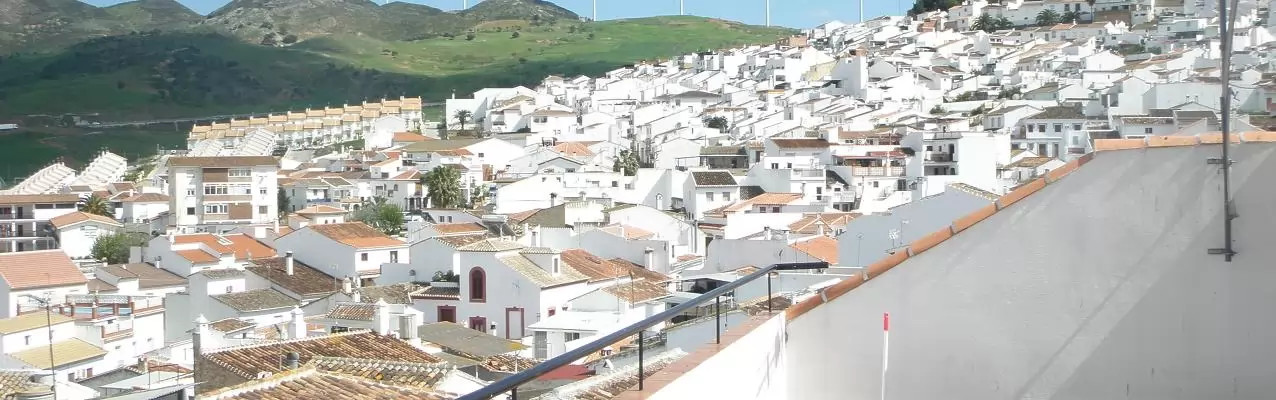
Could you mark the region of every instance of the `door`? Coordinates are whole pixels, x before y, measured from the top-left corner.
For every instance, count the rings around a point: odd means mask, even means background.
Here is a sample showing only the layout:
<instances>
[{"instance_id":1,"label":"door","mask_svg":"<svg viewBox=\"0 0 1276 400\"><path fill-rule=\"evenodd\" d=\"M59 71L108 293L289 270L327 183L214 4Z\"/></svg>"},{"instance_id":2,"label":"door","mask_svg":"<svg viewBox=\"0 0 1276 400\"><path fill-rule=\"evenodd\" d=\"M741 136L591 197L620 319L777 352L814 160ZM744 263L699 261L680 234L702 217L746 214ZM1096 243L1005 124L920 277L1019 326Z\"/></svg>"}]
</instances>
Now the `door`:
<instances>
[{"instance_id":1,"label":"door","mask_svg":"<svg viewBox=\"0 0 1276 400\"><path fill-rule=\"evenodd\" d=\"M505 324L505 338L507 339L516 340L524 337L524 329L525 325L524 312L524 308L512 307L506 309Z\"/></svg>"},{"instance_id":2,"label":"door","mask_svg":"<svg viewBox=\"0 0 1276 400\"><path fill-rule=\"evenodd\" d=\"M438 306L438 322L449 322L456 323L456 310L454 306Z\"/></svg>"}]
</instances>

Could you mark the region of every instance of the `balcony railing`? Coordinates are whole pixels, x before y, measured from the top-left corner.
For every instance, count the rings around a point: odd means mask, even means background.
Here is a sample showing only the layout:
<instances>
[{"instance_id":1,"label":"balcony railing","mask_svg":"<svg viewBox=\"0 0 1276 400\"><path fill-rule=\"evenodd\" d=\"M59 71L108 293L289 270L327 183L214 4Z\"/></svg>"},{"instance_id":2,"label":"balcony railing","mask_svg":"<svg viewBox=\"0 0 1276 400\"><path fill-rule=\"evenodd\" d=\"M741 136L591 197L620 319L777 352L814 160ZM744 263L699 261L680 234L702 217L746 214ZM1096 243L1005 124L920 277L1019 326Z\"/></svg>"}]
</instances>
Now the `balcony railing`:
<instances>
[{"instance_id":1,"label":"balcony railing","mask_svg":"<svg viewBox=\"0 0 1276 400\"><path fill-rule=\"evenodd\" d=\"M808 178L821 178L825 176L825 171L822 169L793 169L792 172L793 177Z\"/></svg>"},{"instance_id":2,"label":"balcony railing","mask_svg":"<svg viewBox=\"0 0 1276 400\"><path fill-rule=\"evenodd\" d=\"M896 167L852 167L851 172L853 176L904 176L904 167L894 166Z\"/></svg>"},{"instance_id":3,"label":"balcony railing","mask_svg":"<svg viewBox=\"0 0 1276 400\"><path fill-rule=\"evenodd\" d=\"M5 213L0 215L0 220L16 220L35 219L33 213Z\"/></svg>"},{"instance_id":4,"label":"balcony railing","mask_svg":"<svg viewBox=\"0 0 1276 400\"><path fill-rule=\"evenodd\" d=\"M768 300L766 301L768 312L772 311L770 272L790 270L812 270L828 268L829 264L824 262L773 264L717 288L646 319L620 329L600 338L543 362L527 370L507 377L466 395L459 397L459 400L486 400L508 392L511 400L518 400L518 386L531 381L543 375L600 351L624 339L637 335L638 351L637 363L638 389L642 391L644 379L644 353L646 345L646 329L680 315L691 309L714 302L715 318L721 319L721 296L761 277L767 277ZM715 324L715 341L720 344L722 323L719 319Z\"/></svg>"},{"instance_id":5,"label":"balcony railing","mask_svg":"<svg viewBox=\"0 0 1276 400\"><path fill-rule=\"evenodd\" d=\"M954 160L953 154L949 153L937 153L933 152L926 155L926 160L932 162L953 162Z\"/></svg>"}]
</instances>

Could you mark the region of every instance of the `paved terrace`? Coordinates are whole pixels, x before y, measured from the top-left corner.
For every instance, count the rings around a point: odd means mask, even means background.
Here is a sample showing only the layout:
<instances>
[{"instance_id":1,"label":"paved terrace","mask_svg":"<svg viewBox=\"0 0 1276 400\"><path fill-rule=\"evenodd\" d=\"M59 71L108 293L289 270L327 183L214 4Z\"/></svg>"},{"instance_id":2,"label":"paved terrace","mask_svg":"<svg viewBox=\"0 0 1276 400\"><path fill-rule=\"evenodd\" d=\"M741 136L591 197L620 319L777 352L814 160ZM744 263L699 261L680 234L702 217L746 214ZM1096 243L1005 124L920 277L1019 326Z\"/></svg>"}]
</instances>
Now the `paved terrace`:
<instances>
[{"instance_id":1,"label":"paved terrace","mask_svg":"<svg viewBox=\"0 0 1276 400\"><path fill-rule=\"evenodd\" d=\"M952 226L912 243L909 249L869 266L871 280L848 279L774 317L745 324L724 336L724 345L708 345L651 377L644 391L629 390L620 399L742 398L771 399L878 399L881 391L881 313L892 313L888 399L1257 399L1276 393L1276 346L1271 341L1276 315L1269 310L1276 301L1276 246L1268 245L1276 230L1276 132L1245 133L1245 144L1233 146L1232 190L1240 218L1234 221L1236 258L1230 263L1205 251L1222 245L1221 171L1205 160L1220 155L1220 135L1098 141L1098 153L1070 163L1002 197L996 204L953 222Z\"/></svg>"}]
</instances>

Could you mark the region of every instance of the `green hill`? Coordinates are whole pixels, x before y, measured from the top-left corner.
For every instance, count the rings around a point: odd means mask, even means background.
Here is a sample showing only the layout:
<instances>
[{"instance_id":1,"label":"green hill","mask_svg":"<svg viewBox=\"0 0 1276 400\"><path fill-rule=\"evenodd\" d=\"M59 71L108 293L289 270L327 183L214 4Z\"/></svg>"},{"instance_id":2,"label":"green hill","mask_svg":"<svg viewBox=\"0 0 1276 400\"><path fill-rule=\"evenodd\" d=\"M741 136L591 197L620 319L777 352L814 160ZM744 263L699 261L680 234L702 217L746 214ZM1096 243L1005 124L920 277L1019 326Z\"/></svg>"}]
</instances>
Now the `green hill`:
<instances>
[{"instance_id":1,"label":"green hill","mask_svg":"<svg viewBox=\"0 0 1276 400\"><path fill-rule=\"evenodd\" d=\"M471 41L464 34L411 41L386 40L358 34L326 35L285 47L260 46L213 33L141 33L92 39L55 53L13 55L0 62L0 117L34 114L101 113L106 120L205 115L246 111L265 111L343 103L386 96L419 95L430 101L491 86L534 85L547 75L594 75L634 62L744 44L770 42L791 32L785 29L760 27L695 17L662 17L592 23L568 22L522 28L516 39L508 27L475 32Z\"/></svg>"}]
</instances>

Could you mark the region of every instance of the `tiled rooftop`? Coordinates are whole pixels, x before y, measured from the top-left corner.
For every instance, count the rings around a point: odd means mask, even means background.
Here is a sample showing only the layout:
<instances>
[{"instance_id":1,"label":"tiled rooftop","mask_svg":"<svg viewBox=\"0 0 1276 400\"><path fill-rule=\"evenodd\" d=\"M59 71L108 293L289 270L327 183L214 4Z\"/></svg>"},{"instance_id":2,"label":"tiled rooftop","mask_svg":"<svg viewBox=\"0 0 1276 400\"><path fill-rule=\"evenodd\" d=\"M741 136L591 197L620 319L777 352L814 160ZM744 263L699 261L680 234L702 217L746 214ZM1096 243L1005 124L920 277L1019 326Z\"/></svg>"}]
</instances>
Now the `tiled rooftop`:
<instances>
[{"instance_id":1,"label":"tiled rooftop","mask_svg":"<svg viewBox=\"0 0 1276 400\"><path fill-rule=\"evenodd\" d=\"M307 297L319 296L335 292L341 288L341 281L293 258L294 265L293 272L290 276L287 271L285 257L274 257L274 258L254 260L246 270L274 284L300 296Z\"/></svg>"},{"instance_id":2,"label":"tiled rooftop","mask_svg":"<svg viewBox=\"0 0 1276 400\"><path fill-rule=\"evenodd\" d=\"M347 303L340 304L333 308L326 316L331 319L336 319L356 321L373 321L376 316L378 308L375 304L361 303Z\"/></svg>"},{"instance_id":3,"label":"tiled rooftop","mask_svg":"<svg viewBox=\"0 0 1276 400\"><path fill-rule=\"evenodd\" d=\"M297 301L278 291L273 289L259 289L241 292L224 294L211 296L213 298L239 312L251 312L278 309L292 307L299 305Z\"/></svg>"},{"instance_id":4,"label":"tiled rooftop","mask_svg":"<svg viewBox=\"0 0 1276 400\"><path fill-rule=\"evenodd\" d=\"M187 285L187 279L167 271L146 263L134 263L130 264L119 264L102 267L102 271L113 276L123 279L137 279L139 289L145 289L182 286Z\"/></svg>"},{"instance_id":5,"label":"tiled rooftop","mask_svg":"<svg viewBox=\"0 0 1276 400\"><path fill-rule=\"evenodd\" d=\"M45 250L43 251L31 251L8 253L0 253L0 276L11 289L32 289L85 284L88 281L63 250Z\"/></svg>"},{"instance_id":6,"label":"tiled rooftop","mask_svg":"<svg viewBox=\"0 0 1276 400\"><path fill-rule=\"evenodd\" d=\"M254 379L261 373L276 373L282 371L279 361L280 356L291 352L299 353L302 363L308 362L315 357L333 357L417 363L436 363L440 360L401 340L367 331L357 331L345 333L288 340L278 342L213 350L202 356L246 379Z\"/></svg>"},{"instance_id":7,"label":"tiled rooftop","mask_svg":"<svg viewBox=\"0 0 1276 400\"><path fill-rule=\"evenodd\" d=\"M372 227L360 222L349 222L349 223L314 225L310 225L302 229L309 229L333 240L358 249L363 249L406 246L406 243L390 237Z\"/></svg>"}]
</instances>

